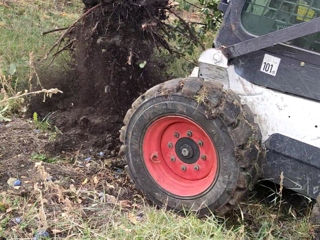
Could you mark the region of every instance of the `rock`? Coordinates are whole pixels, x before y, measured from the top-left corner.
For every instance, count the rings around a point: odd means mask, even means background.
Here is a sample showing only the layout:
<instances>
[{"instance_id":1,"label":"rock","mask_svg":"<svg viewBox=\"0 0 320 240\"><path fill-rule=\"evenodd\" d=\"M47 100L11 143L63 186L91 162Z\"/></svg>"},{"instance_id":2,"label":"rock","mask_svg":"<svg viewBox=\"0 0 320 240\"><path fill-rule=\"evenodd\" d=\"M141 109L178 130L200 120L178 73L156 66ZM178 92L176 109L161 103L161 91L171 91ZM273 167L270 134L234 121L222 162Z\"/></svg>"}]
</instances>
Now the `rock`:
<instances>
[{"instance_id":1,"label":"rock","mask_svg":"<svg viewBox=\"0 0 320 240\"><path fill-rule=\"evenodd\" d=\"M16 224L20 224L22 221L23 220L19 217L14 218L13 220Z\"/></svg>"},{"instance_id":2,"label":"rock","mask_svg":"<svg viewBox=\"0 0 320 240\"><path fill-rule=\"evenodd\" d=\"M99 152L99 154L97 154L101 157L104 157L104 152Z\"/></svg>"},{"instance_id":3,"label":"rock","mask_svg":"<svg viewBox=\"0 0 320 240\"><path fill-rule=\"evenodd\" d=\"M39 230L34 236L33 240L37 240L46 239L50 237L49 233L45 230Z\"/></svg>"},{"instance_id":4,"label":"rock","mask_svg":"<svg viewBox=\"0 0 320 240\"><path fill-rule=\"evenodd\" d=\"M101 191L98 195L100 199L105 197L105 194L102 192Z\"/></svg>"},{"instance_id":5,"label":"rock","mask_svg":"<svg viewBox=\"0 0 320 240\"><path fill-rule=\"evenodd\" d=\"M19 179L15 178L9 178L7 181L7 183L9 186L14 187L15 180L16 181Z\"/></svg>"},{"instance_id":6,"label":"rock","mask_svg":"<svg viewBox=\"0 0 320 240\"><path fill-rule=\"evenodd\" d=\"M54 180L55 179L51 176L48 176L46 179L47 182L53 182Z\"/></svg>"},{"instance_id":7,"label":"rock","mask_svg":"<svg viewBox=\"0 0 320 240\"><path fill-rule=\"evenodd\" d=\"M16 187L17 187L21 186L22 182L18 179L14 181L13 186Z\"/></svg>"}]
</instances>

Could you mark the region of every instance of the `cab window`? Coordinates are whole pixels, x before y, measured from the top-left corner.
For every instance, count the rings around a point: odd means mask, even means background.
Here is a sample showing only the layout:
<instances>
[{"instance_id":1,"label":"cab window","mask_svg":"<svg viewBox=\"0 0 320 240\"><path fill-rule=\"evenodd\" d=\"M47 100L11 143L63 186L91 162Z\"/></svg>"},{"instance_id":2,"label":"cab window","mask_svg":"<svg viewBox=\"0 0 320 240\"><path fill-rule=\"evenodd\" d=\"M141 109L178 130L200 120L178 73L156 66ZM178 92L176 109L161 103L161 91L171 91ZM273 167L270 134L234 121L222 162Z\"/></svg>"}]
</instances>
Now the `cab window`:
<instances>
[{"instance_id":1,"label":"cab window","mask_svg":"<svg viewBox=\"0 0 320 240\"><path fill-rule=\"evenodd\" d=\"M320 0L246 0L245 6L242 13L242 24L246 31L255 35L262 35L294 25L303 22L309 21L312 19L320 16ZM320 52L320 33L316 33L302 38L296 39L287 43L288 44L309 50Z\"/></svg>"}]
</instances>

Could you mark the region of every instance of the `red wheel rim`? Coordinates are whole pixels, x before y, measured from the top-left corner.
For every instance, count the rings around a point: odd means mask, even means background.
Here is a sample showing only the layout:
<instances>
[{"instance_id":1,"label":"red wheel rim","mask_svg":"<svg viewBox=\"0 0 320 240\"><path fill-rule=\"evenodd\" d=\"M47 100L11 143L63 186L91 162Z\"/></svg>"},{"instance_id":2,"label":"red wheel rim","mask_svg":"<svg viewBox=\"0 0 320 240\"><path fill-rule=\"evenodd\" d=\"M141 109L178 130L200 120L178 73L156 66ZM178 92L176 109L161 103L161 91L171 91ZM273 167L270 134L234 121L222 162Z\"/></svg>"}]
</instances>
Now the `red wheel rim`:
<instances>
[{"instance_id":1,"label":"red wheel rim","mask_svg":"<svg viewBox=\"0 0 320 240\"><path fill-rule=\"evenodd\" d=\"M161 118L156 121L147 129L143 142L143 155L145 164L150 174L157 184L169 193L180 196L189 197L198 195L206 191L214 182L217 174L218 164L218 159L216 150L213 142L206 132L195 122L187 118L179 116L167 116ZM179 148L183 140L191 144L185 144ZM191 157L195 161L187 162Z\"/></svg>"}]
</instances>

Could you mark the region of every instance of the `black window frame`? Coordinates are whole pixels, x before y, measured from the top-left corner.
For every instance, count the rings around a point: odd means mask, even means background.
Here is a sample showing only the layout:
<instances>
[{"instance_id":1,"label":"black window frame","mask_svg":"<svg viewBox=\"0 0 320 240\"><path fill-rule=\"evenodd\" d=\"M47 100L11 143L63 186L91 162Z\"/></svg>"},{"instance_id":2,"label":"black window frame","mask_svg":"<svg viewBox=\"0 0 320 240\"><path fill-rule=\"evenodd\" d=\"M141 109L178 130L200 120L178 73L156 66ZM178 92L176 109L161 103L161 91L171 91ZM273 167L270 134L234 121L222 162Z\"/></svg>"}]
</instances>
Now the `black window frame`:
<instances>
[{"instance_id":1,"label":"black window frame","mask_svg":"<svg viewBox=\"0 0 320 240\"><path fill-rule=\"evenodd\" d=\"M281 50L281 55L297 59L304 62L309 63L320 66L320 53L292 45L287 44L283 43L279 43L279 44L275 46L267 49L269 52L273 52L277 54L279 53L279 50ZM246 0L231 0L227 12L229 11L228 16L232 24L232 28L235 35L242 41L244 41L253 38L260 37L251 33L246 30L242 23L242 13L246 4Z\"/></svg>"}]
</instances>

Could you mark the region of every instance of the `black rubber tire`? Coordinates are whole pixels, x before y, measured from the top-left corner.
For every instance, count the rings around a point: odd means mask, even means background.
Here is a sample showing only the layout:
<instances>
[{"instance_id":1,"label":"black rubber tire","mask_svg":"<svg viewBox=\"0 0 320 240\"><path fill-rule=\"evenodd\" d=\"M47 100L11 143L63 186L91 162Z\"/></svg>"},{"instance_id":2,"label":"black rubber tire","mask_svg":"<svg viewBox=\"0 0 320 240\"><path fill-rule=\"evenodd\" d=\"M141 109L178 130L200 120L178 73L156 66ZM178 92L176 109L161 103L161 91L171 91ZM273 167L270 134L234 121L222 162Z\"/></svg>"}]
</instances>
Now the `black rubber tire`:
<instances>
[{"instance_id":1,"label":"black rubber tire","mask_svg":"<svg viewBox=\"0 0 320 240\"><path fill-rule=\"evenodd\" d=\"M160 206L165 205L171 209L195 211L201 215L213 212L219 215L223 215L233 208L256 180L260 167L259 160L263 154L261 146L261 136L259 128L253 121L253 115L247 106L242 106L238 97L232 92L223 90L222 86L212 81L207 81L197 78L187 78L168 81L154 87L141 96L133 103L132 108L128 111L124 120L124 125L120 132L120 139L123 144L121 150L127 160L129 173L137 188L141 190L148 198ZM144 163L142 151L142 141L147 128L158 118L167 115L179 115L187 117L200 125L207 133L215 144L219 157L219 174L216 180L208 190L198 196L184 197L173 195L164 190L153 180Z\"/></svg>"}]
</instances>

